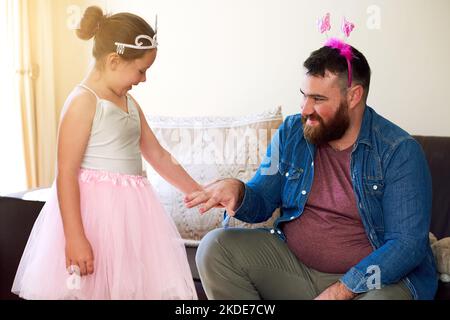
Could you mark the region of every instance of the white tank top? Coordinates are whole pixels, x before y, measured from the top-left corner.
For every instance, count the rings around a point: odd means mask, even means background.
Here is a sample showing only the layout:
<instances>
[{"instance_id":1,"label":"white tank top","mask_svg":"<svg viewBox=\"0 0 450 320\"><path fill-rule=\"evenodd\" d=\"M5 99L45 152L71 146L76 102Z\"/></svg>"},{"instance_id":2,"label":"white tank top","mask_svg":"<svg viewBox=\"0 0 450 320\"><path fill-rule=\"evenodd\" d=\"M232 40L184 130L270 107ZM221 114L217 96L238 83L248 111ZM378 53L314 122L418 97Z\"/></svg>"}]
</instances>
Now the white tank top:
<instances>
[{"instance_id":1,"label":"white tank top","mask_svg":"<svg viewBox=\"0 0 450 320\"><path fill-rule=\"evenodd\" d=\"M81 167L88 169L101 170L132 175L142 175L143 171L141 151L140 146L141 128L139 112L133 100L127 94L127 102L128 112L126 112L111 101L99 98L97 94L91 89L84 85L78 85L94 94L97 100L96 110L93 122L89 140Z\"/></svg>"}]
</instances>

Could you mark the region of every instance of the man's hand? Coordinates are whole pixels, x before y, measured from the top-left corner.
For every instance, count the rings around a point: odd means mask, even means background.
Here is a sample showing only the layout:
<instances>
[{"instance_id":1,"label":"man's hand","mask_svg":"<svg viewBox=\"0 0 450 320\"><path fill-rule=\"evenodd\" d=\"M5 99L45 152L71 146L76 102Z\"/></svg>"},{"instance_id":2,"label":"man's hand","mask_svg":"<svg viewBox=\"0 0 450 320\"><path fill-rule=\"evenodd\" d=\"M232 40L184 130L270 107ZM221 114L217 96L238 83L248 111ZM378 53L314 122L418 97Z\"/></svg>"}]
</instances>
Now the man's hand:
<instances>
[{"instance_id":1,"label":"man's hand","mask_svg":"<svg viewBox=\"0 0 450 320\"><path fill-rule=\"evenodd\" d=\"M347 288L344 284L339 281L329 287L325 290L318 296L313 300L350 300L354 299L357 295L358 294L354 293Z\"/></svg>"},{"instance_id":2,"label":"man's hand","mask_svg":"<svg viewBox=\"0 0 450 320\"><path fill-rule=\"evenodd\" d=\"M204 187L204 190L187 195L184 199L185 204L187 208L192 208L202 204L199 210L202 215L213 207L225 208L230 216L234 216L236 210L240 205L243 199L245 187L242 181L235 179L225 179L223 180L219 180Z\"/></svg>"}]
</instances>

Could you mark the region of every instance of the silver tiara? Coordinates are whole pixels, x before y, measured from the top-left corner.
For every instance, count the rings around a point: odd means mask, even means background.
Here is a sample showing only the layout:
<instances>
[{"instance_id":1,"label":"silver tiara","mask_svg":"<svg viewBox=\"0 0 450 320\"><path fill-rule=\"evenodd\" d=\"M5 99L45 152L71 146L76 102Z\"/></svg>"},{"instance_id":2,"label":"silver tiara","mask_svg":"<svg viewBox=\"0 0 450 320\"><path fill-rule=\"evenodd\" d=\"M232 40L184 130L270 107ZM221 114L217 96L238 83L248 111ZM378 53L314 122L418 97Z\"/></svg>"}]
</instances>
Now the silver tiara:
<instances>
[{"instance_id":1,"label":"silver tiara","mask_svg":"<svg viewBox=\"0 0 450 320\"><path fill-rule=\"evenodd\" d=\"M157 48L158 44L157 39L157 17L156 15L155 24L155 33L153 37L153 38L147 35L141 35L137 36L135 40L135 44L127 44L123 43L115 42L115 44L117 47L116 51L118 55L123 55L125 51L125 48L129 48L143 50L147 50ZM144 39L149 40L151 45L148 46L144 46L142 42L139 40Z\"/></svg>"}]
</instances>

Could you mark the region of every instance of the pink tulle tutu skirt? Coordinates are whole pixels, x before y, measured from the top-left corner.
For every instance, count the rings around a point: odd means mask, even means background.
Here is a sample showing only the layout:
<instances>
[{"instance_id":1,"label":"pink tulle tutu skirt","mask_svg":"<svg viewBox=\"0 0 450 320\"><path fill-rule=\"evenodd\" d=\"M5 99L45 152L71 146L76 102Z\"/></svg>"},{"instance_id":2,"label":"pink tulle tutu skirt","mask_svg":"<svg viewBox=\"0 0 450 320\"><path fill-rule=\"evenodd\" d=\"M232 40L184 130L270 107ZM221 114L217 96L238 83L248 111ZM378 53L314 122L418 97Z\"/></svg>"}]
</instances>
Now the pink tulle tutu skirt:
<instances>
[{"instance_id":1,"label":"pink tulle tutu skirt","mask_svg":"<svg viewBox=\"0 0 450 320\"><path fill-rule=\"evenodd\" d=\"M79 278L76 273L71 275L66 270L65 247L65 239L55 183L51 190L51 195L36 221L23 254L11 291L25 299L156 299L160 300L177 299L189 300L197 297L183 242L172 220L164 210L148 180L144 177L84 169L80 169L79 178L81 213L86 236L90 242L94 255L94 274Z\"/></svg>"}]
</instances>

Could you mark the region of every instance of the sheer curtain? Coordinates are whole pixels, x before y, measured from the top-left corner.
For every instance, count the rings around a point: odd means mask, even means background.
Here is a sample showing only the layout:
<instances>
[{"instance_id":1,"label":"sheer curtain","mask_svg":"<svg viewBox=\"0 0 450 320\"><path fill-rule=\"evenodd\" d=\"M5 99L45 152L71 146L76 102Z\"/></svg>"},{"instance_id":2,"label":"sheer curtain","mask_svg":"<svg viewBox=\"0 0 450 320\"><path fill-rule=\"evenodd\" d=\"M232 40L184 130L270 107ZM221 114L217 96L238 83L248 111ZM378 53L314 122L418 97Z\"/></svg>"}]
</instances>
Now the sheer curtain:
<instances>
[{"instance_id":1,"label":"sheer curtain","mask_svg":"<svg viewBox=\"0 0 450 320\"><path fill-rule=\"evenodd\" d=\"M49 187L53 181L55 172L57 126L58 126L55 88L54 49L54 36L53 21L58 13L55 8L55 0L19 0L27 4L27 17L30 29L31 59L32 63L30 67L31 73L31 77L34 86L30 92L27 86L22 87L24 94L31 93L34 97L33 103L23 105L24 111L29 120L26 125L31 132L35 142L33 146L29 146L29 150L35 150L30 155L28 160L35 163L35 168L28 171L28 181L32 182L28 187ZM34 119L33 123L30 122Z\"/></svg>"},{"instance_id":2,"label":"sheer curtain","mask_svg":"<svg viewBox=\"0 0 450 320\"><path fill-rule=\"evenodd\" d=\"M54 164L56 144L56 117L53 64L52 15L52 0L0 0L0 37L4 42L0 51L1 85L0 122L1 151L0 166L0 190L2 194L38 187L49 186L54 178Z\"/></svg>"}]
</instances>

